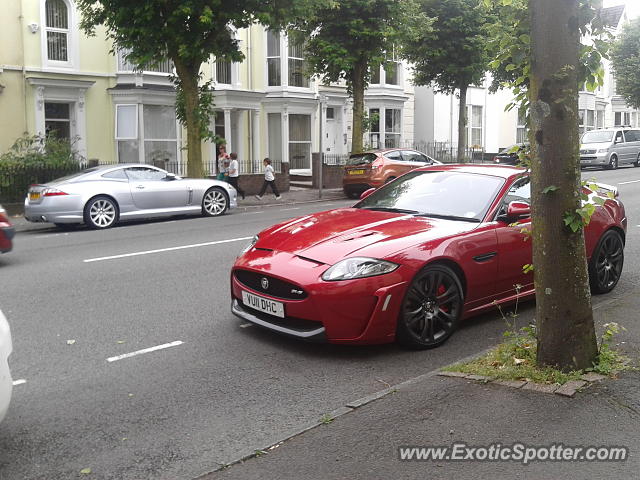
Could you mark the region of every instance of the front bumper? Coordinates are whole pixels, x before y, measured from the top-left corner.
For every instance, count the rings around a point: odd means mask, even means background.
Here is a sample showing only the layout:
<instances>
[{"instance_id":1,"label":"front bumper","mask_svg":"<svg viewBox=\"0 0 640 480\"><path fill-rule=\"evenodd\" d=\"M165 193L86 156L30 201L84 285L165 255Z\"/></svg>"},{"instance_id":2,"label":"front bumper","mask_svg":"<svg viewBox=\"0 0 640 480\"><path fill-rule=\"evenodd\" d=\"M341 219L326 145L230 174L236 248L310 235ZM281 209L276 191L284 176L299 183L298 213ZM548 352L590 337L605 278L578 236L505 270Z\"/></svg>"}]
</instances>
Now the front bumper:
<instances>
[{"instance_id":1,"label":"front bumper","mask_svg":"<svg viewBox=\"0 0 640 480\"><path fill-rule=\"evenodd\" d=\"M310 341L314 341L321 342L326 341L325 328L322 326L316 326L316 328L305 328L297 325L293 322L288 322L286 318L281 320L274 317L265 319L261 318L257 312L253 312L248 308L241 304L235 297L232 301L232 313L242 319L250 322L256 325L287 335ZM264 313L263 317L268 316Z\"/></svg>"},{"instance_id":2,"label":"front bumper","mask_svg":"<svg viewBox=\"0 0 640 480\"><path fill-rule=\"evenodd\" d=\"M231 273L232 313L244 320L279 333L308 340L350 344L371 344L394 342L397 319L408 283L404 278L412 278L411 273L403 272L404 266L389 274L359 279L325 283L320 277L329 265L317 265L286 252L267 252L254 249L238 259ZM241 283L236 274L240 269L270 280L280 280L294 285L307 295L303 298L290 299L271 295L257 287ZM258 311L243 303L242 297L244 291L284 304L285 319Z\"/></svg>"},{"instance_id":3,"label":"front bumper","mask_svg":"<svg viewBox=\"0 0 640 480\"><path fill-rule=\"evenodd\" d=\"M582 154L580 157L580 166L603 166L609 164L609 159L607 154L598 155L594 154L590 155L586 155Z\"/></svg>"}]
</instances>

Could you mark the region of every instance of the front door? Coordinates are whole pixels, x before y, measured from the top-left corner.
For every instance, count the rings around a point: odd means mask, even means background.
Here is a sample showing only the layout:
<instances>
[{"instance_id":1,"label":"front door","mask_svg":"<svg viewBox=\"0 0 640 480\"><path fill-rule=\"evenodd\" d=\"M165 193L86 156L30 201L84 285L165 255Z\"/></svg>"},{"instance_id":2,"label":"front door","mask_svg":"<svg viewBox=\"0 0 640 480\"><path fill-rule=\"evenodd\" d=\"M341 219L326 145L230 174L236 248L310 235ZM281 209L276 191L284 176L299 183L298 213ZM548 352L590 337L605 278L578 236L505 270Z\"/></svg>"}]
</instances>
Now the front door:
<instances>
[{"instance_id":1,"label":"front door","mask_svg":"<svg viewBox=\"0 0 640 480\"><path fill-rule=\"evenodd\" d=\"M131 193L134 203L137 208L146 210L151 209L172 209L187 206L189 194L186 182L180 179L167 180L166 171L149 167L130 167L125 170L128 176Z\"/></svg>"},{"instance_id":2,"label":"front door","mask_svg":"<svg viewBox=\"0 0 640 480\"><path fill-rule=\"evenodd\" d=\"M524 291L533 288L533 272L525 273L523 266L532 264L532 241L530 236L531 226L531 217L518 220L497 220L496 232L498 243L498 275L496 290L499 298L517 294L517 290ZM522 201L530 204L530 180L528 176L515 181L503 199L502 212L506 212L507 205L512 201Z\"/></svg>"}]
</instances>

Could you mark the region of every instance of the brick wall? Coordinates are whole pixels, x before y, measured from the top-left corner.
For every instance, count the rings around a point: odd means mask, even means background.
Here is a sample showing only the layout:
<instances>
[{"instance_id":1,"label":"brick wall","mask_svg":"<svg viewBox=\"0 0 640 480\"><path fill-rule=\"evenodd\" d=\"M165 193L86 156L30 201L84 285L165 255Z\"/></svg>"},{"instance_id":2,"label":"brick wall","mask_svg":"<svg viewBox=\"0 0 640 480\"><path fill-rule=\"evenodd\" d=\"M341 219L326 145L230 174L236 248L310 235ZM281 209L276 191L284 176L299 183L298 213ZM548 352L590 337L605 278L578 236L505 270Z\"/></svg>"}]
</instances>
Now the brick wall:
<instances>
[{"instance_id":1,"label":"brick wall","mask_svg":"<svg viewBox=\"0 0 640 480\"><path fill-rule=\"evenodd\" d=\"M342 188L342 180L344 173L344 166L340 165L323 165L323 188ZM313 188L319 188L319 153L312 153L313 169L312 184Z\"/></svg>"}]
</instances>

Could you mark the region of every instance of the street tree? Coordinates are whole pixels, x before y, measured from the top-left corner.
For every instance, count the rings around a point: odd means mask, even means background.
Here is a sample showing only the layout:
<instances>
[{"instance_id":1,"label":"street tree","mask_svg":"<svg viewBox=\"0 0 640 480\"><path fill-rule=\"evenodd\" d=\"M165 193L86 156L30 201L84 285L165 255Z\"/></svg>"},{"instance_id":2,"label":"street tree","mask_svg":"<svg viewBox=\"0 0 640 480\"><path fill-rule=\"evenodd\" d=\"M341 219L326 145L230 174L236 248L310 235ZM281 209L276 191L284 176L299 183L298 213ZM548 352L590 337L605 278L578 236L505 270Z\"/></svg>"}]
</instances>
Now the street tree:
<instances>
[{"instance_id":1,"label":"street tree","mask_svg":"<svg viewBox=\"0 0 640 480\"><path fill-rule=\"evenodd\" d=\"M579 0L530 0L531 47L530 60L529 97L531 117L532 221L533 262L535 267L536 319L538 341L537 360L539 365L555 366L567 370L590 368L598 355L587 269L581 198L580 193L581 184L579 163L578 100L580 41Z\"/></svg>"},{"instance_id":2,"label":"street tree","mask_svg":"<svg viewBox=\"0 0 640 480\"><path fill-rule=\"evenodd\" d=\"M610 57L616 81L616 93L624 98L627 104L640 109L640 17L625 25L622 32L614 44L611 53Z\"/></svg>"},{"instance_id":3,"label":"street tree","mask_svg":"<svg viewBox=\"0 0 640 480\"><path fill-rule=\"evenodd\" d=\"M307 10L305 14L296 18L290 25L289 34L304 41L305 60L310 73L318 75L326 84L344 81L348 92L353 98L352 152L362 151L363 147L364 93L371 79L372 69L386 63L394 51L399 29L403 28L403 20L413 6L413 0L334 0Z\"/></svg>"},{"instance_id":4,"label":"street tree","mask_svg":"<svg viewBox=\"0 0 640 480\"><path fill-rule=\"evenodd\" d=\"M278 19L291 14L294 9L304 4L291 0L274 0L267 2L259 0L147 0L143 2L128 0L78 0L77 4L82 14L81 26L86 33L93 34L97 25L104 25L108 36L117 47L125 49L128 53L127 59L141 69L167 58L173 62L176 74L174 81L177 88L176 114L187 130L188 176L203 177L202 152L202 140L213 135L209 130L210 117L213 111L213 99L209 85L201 83L201 67L212 55L231 61L242 61L243 55L231 29L247 27L257 20L269 25L278 25Z\"/></svg>"},{"instance_id":5,"label":"street tree","mask_svg":"<svg viewBox=\"0 0 640 480\"><path fill-rule=\"evenodd\" d=\"M452 94L457 92L459 99L458 132L458 149L457 160L462 162L467 144L466 126L467 122L466 106L467 90L470 85L479 84L483 79L488 66L483 26L486 22L486 10L480 5L478 0L419 0L421 16L412 16L403 30L403 56L413 64L414 80L415 85L432 85L436 92ZM433 18L432 28L424 28L424 18Z\"/></svg>"}]
</instances>

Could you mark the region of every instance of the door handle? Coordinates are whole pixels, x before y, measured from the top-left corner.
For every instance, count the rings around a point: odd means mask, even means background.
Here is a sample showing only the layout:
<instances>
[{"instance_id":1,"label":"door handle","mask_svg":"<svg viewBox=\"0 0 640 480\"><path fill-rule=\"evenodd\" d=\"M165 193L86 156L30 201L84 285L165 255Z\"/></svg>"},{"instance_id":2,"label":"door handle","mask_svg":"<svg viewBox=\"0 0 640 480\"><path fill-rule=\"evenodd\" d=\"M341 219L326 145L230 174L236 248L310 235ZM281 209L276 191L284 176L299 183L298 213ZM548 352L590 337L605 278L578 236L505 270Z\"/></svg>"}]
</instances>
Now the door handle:
<instances>
[{"instance_id":1,"label":"door handle","mask_svg":"<svg viewBox=\"0 0 640 480\"><path fill-rule=\"evenodd\" d=\"M142 189L146 188L142 185L139 185L135 187L138 189Z\"/></svg>"}]
</instances>

